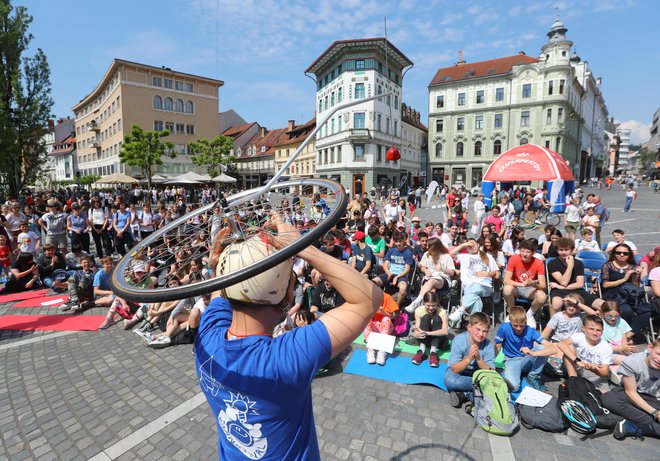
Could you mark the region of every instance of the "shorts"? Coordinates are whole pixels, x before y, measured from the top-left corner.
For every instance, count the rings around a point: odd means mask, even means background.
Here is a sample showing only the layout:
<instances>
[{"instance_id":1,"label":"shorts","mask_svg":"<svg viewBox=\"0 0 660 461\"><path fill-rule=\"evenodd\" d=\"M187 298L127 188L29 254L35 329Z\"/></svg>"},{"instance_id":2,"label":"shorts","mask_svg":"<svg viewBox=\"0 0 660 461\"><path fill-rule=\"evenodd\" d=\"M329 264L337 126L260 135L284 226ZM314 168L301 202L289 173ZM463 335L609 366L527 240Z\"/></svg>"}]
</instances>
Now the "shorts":
<instances>
[{"instance_id":1,"label":"shorts","mask_svg":"<svg viewBox=\"0 0 660 461\"><path fill-rule=\"evenodd\" d=\"M68 243L66 234L60 234L58 235L47 235L46 238L45 243L54 245L61 248L62 247L67 247L67 243Z\"/></svg>"},{"instance_id":2,"label":"shorts","mask_svg":"<svg viewBox=\"0 0 660 461\"><path fill-rule=\"evenodd\" d=\"M388 274L384 273L379 275L378 276L384 285L391 284L391 280L389 283L388 280ZM409 286L409 281L407 276L404 276L397 281L400 282L405 282L407 286L408 284Z\"/></svg>"},{"instance_id":3,"label":"shorts","mask_svg":"<svg viewBox=\"0 0 660 461\"><path fill-rule=\"evenodd\" d=\"M526 287L516 287L517 293L517 297L528 299L530 299L532 294L538 288L528 286Z\"/></svg>"},{"instance_id":4,"label":"shorts","mask_svg":"<svg viewBox=\"0 0 660 461\"><path fill-rule=\"evenodd\" d=\"M593 307L593 303L599 298L594 294L590 293L583 289L572 290L558 289L553 289L550 294L551 298L559 297L563 298L570 294L577 294L583 297L586 305Z\"/></svg>"}]
</instances>

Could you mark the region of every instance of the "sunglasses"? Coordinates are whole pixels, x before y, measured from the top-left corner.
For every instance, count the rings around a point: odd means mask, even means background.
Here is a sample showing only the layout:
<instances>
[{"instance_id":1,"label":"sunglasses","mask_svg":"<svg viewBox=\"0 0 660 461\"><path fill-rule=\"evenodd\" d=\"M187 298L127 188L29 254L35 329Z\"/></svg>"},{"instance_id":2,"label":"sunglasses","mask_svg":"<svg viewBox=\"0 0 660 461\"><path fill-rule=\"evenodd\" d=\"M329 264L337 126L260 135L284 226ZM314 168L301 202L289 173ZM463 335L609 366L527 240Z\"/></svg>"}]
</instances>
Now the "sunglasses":
<instances>
[{"instance_id":1,"label":"sunglasses","mask_svg":"<svg viewBox=\"0 0 660 461\"><path fill-rule=\"evenodd\" d=\"M609 314L605 316L606 319L611 321L612 320L618 319L621 317L618 315L609 315Z\"/></svg>"},{"instance_id":2,"label":"sunglasses","mask_svg":"<svg viewBox=\"0 0 660 461\"><path fill-rule=\"evenodd\" d=\"M626 255L626 256L630 254L631 253L627 252L616 251L615 254L618 255Z\"/></svg>"}]
</instances>

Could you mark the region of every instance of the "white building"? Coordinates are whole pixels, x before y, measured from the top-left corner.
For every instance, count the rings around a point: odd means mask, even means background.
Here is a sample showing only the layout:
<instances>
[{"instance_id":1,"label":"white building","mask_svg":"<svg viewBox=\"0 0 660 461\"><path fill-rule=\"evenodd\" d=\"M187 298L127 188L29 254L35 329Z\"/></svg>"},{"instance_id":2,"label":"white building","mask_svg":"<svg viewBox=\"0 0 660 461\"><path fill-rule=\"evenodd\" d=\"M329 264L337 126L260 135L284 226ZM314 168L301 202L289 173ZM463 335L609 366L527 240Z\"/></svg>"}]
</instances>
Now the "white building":
<instances>
[{"instance_id":1,"label":"white building","mask_svg":"<svg viewBox=\"0 0 660 461\"><path fill-rule=\"evenodd\" d=\"M402 127L400 144L398 145L401 155L401 178L407 178L407 185L426 185L427 181L427 165L428 161L427 146L428 128L420 121L420 113L403 103L401 110Z\"/></svg>"},{"instance_id":2,"label":"white building","mask_svg":"<svg viewBox=\"0 0 660 461\"><path fill-rule=\"evenodd\" d=\"M385 38L362 39L336 41L311 64L305 73L314 75L317 86L316 99L317 121L322 120L328 112L338 104L384 93L393 93L382 100L373 100L350 108L337 114L324 125L317 135L316 143L317 153L316 172L320 178L332 178L339 181L354 193L367 192L372 186L391 185L399 186L403 178L419 170L418 160L412 158L412 149L406 149L400 161L388 161L385 156L390 147L400 145L402 134L401 106L402 98L402 79L406 69L414 63Z\"/></svg>"},{"instance_id":3,"label":"white building","mask_svg":"<svg viewBox=\"0 0 660 461\"><path fill-rule=\"evenodd\" d=\"M77 164L76 151L76 138L73 134L64 140L54 145L54 149L48 155L50 160L54 166L54 179L59 182L66 181L76 181Z\"/></svg>"}]
</instances>

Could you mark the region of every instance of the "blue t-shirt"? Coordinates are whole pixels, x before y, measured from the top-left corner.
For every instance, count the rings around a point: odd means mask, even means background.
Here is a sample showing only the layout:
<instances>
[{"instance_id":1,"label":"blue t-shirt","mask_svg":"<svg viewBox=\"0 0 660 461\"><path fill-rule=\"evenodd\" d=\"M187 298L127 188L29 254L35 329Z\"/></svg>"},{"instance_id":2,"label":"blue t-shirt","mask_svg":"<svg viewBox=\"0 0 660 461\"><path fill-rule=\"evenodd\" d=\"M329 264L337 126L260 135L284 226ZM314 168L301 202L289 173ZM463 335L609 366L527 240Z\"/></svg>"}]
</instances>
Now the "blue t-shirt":
<instances>
[{"instance_id":1,"label":"blue t-shirt","mask_svg":"<svg viewBox=\"0 0 660 461\"><path fill-rule=\"evenodd\" d=\"M97 271L94 277L93 287L98 287L102 290L112 290L109 282L111 278L111 274L102 269Z\"/></svg>"},{"instance_id":2,"label":"blue t-shirt","mask_svg":"<svg viewBox=\"0 0 660 461\"><path fill-rule=\"evenodd\" d=\"M470 349L469 338L469 332L465 332L458 335L452 340L450 356L448 362L450 366L459 362L465 358L468 354ZM495 361L494 346L488 339L484 339L478 346L480 355L483 360L494 369L495 367ZM475 371L479 368L476 360L472 360L467 367L461 374L470 376Z\"/></svg>"},{"instance_id":3,"label":"blue t-shirt","mask_svg":"<svg viewBox=\"0 0 660 461\"><path fill-rule=\"evenodd\" d=\"M536 346L533 344L536 342L540 344L544 339L538 331L526 325L522 335L520 336L516 335L510 322L506 322L500 326L494 339L496 344L503 344L504 353L506 358L521 357L526 356L520 350L520 348L525 347L531 349Z\"/></svg>"},{"instance_id":4,"label":"blue t-shirt","mask_svg":"<svg viewBox=\"0 0 660 461\"><path fill-rule=\"evenodd\" d=\"M124 228L127 224L127 222L131 219L132 215L132 213L128 210L126 210L124 214L119 211L118 210L115 214L115 218L117 221L117 228L120 230L124 229Z\"/></svg>"},{"instance_id":5,"label":"blue t-shirt","mask_svg":"<svg viewBox=\"0 0 660 461\"><path fill-rule=\"evenodd\" d=\"M232 320L232 310L228 300L214 297L202 317L195 345L196 366L200 385L216 418L218 433L218 450L220 460L256 459L261 460L320 460L320 456L313 415L311 383L318 369L331 359L331 341L325 325L319 321L305 327L297 328L276 338L264 336L253 336L227 341L226 336Z\"/></svg>"},{"instance_id":6,"label":"blue t-shirt","mask_svg":"<svg viewBox=\"0 0 660 461\"><path fill-rule=\"evenodd\" d=\"M412 250L408 247L405 248L403 252L399 251L396 247L391 247L387 252L385 258L386 261L389 261L389 271L394 274L397 275L401 274L405 269L405 265L413 266L414 262Z\"/></svg>"}]
</instances>

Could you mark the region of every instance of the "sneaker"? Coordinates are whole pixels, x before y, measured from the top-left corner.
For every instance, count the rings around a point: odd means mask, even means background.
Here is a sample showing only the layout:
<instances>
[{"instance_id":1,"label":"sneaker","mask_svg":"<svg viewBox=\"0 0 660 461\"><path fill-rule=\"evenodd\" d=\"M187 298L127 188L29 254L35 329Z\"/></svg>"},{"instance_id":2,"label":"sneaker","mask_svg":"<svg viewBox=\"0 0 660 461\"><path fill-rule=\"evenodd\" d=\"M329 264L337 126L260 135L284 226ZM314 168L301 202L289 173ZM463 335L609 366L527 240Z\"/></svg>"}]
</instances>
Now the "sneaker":
<instances>
[{"instance_id":1,"label":"sneaker","mask_svg":"<svg viewBox=\"0 0 660 461\"><path fill-rule=\"evenodd\" d=\"M540 225L544 224L539 220L537 218L535 221L535 224Z\"/></svg>"},{"instance_id":2,"label":"sneaker","mask_svg":"<svg viewBox=\"0 0 660 461\"><path fill-rule=\"evenodd\" d=\"M421 364L424 359L424 353L420 350L419 349L413 358L412 361L413 364L417 365Z\"/></svg>"},{"instance_id":3,"label":"sneaker","mask_svg":"<svg viewBox=\"0 0 660 461\"><path fill-rule=\"evenodd\" d=\"M614 370L610 369L609 372L609 381L616 385L621 385L622 380L621 379L620 377Z\"/></svg>"},{"instance_id":4,"label":"sneaker","mask_svg":"<svg viewBox=\"0 0 660 461\"><path fill-rule=\"evenodd\" d=\"M134 331L134 333L143 341L148 344L154 340L152 335L150 332L146 332L139 330Z\"/></svg>"},{"instance_id":5,"label":"sneaker","mask_svg":"<svg viewBox=\"0 0 660 461\"><path fill-rule=\"evenodd\" d=\"M172 343L171 338L167 336L161 336L156 339L149 342L148 346L151 348L158 349L167 347L171 345ZM147 333L149 336L151 335Z\"/></svg>"},{"instance_id":6,"label":"sneaker","mask_svg":"<svg viewBox=\"0 0 660 461\"><path fill-rule=\"evenodd\" d=\"M72 304L68 302L65 302L65 303L59 306L58 309L58 310L63 311L67 311L71 309L72 308Z\"/></svg>"},{"instance_id":7,"label":"sneaker","mask_svg":"<svg viewBox=\"0 0 660 461\"><path fill-rule=\"evenodd\" d=\"M430 367L438 367L439 365L439 360L437 355L435 352L431 352L429 358L429 363Z\"/></svg>"},{"instance_id":8,"label":"sneaker","mask_svg":"<svg viewBox=\"0 0 660 461\"><path fill-rule=\"evenodd\" d=\"M450 402L451 406L455 408L459 408L468 400L464 393L462 392L450 392Z\"/></svg>"},{"instance_id":9,"label":"sneaker","mask_svg":"<svg viewBox=\"0 0 660 461\"><path fill-rule=\"evenodd\" d=\"M458 308L454 310L452 314L448 317L450 324L454 324L459 323L461 319L464 312L465 312L465 308L463 306L459 306Z\"/></svg>"},{"instance_id":10,"label":"sneaker","mask_svg":"<svg viewBox=\"0 0 660 461\"><path fill-rule=\"evenodd\" d=\"M85 301L80 305L81 309L89 309L95 307L95 303L92 301Z\"/></svg>"},{"instance_id":11,"label":"sneaker","mask_svg":"<svg viewBox=\"0 0 660 461\"><path fill-rule=\"evenodd\" d=\"M618 440L623 440L629 436L642 439L642 431L634 422L624 419L617 423L614 429L613 434L614 438Z\"/></svg>"},{"instance_id":12,"label":"sneaker","mask_svg":"<svg viewBox=\"0 0 660 461\"><path fill-rule=\"evenodd\" d=\"M532 314L530 309L527 314L526 319L527 326L528 326L533 329L536 329L537 325L537 323L534 317L533 312Z\"/></svg>"},{"instance_id":13,"label":"sneaker","mask_svg":"<svg viewBox=\"0 0 660 461\"><path fill-rule=\"evenodd\" d=\"M367 352L367 362L368 364L372 364L376 363L376 353L374 349L368 349Z\"/></svg>"},{"instance_id":14,"label":"sneaker","mask_svg":"<svg viewBox=\"0 0 660 461\"><path fill-rule=\"evenodd\" d=\"M376 363L379 365L384 366L386 361L386 352L382 351L378 351L376 355Z\"/></svg>"},{"instance_id":15,"label":"sneaker","mask_svg":"<svg viewBox=\"0 0 660 461\"><path fill-rule=\"evenodd\" d=\"M541 381L539 378L527 376L526 380L528 385L534 389L539 391L546 392L549 390Z\"/></svg>"},{"instance_id":16,"label":"sneaker","mask_svg":"<svg viewBox=\"0 0 660 461\"><path fill-rule=\"evenodd\" d=\"M106 316L106 318L99 327L99 329L103 330L109 328L114 322L112 318L107 318Z\"/></svg>"},{"instance_id":17,"label":"sneaker","mask_svg":"<svg viewBox=\"0 0 660 461\"><path fill-rule=\"evenodd\" d=\"M141 326L134 330L133 331L136 335L140 335L150 330L147 329L150 324L147 322L143 324L145 325L139 325Z\"/></svg>"},{"instance_id":18,"label":"sneaker","mask_svg":"<svg viewBox=\"0 0 660 461\"><path fill-rule=\"evenodd\" d=\"M83 310L82 304L73 304L71 307L71 311L74 312L78 312Z\"/></svg>"},{"instance_id":19,"label":"sneaker","mask_svg":"<svg viewBox=\"0 0 660 461\"><path fill-rule=\"evenodd\" d=\"M422 303L424 301L415 299L405 308L405 311L412 314Z\"/></svg>"}]
</instances>

